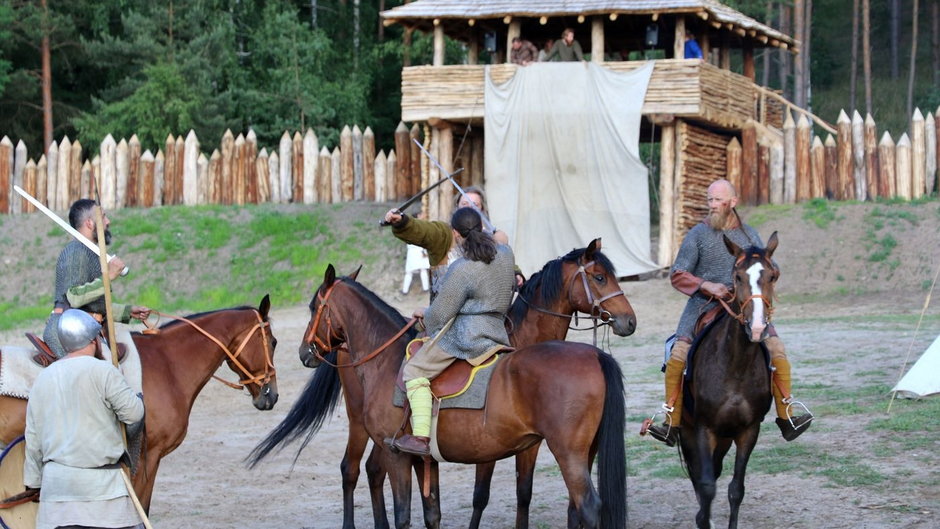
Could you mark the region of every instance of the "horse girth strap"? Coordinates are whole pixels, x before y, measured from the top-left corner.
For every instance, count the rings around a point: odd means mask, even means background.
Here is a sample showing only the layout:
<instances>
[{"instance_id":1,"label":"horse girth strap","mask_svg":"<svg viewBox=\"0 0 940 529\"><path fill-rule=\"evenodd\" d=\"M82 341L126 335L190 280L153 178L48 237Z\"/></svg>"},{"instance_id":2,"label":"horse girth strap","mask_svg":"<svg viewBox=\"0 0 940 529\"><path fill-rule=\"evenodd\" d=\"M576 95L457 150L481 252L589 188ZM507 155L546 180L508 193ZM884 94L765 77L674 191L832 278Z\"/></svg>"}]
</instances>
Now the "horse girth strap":
<instances>
[{"instance_id":1,"label":"horse girth strap","mask_svg":"<svg viewBox=\"0 0 940 529\"><path fill-rule=\"evenodd\" d=\"M242 390L248 384L255 384L262 388L271 380L276 372L273 362L265 329L270 326L269 322L264 321L258 311L254 311L258 321L245 335L241 342L236 348L234 352L230 349L217 338L188 318L172 315L153 310L160 316L181 321L189 325L220 347L232 363L246 378L242 379L237 383L227 381L214 374L213 378L234 389ZM254 335L256 330L260 330L265 360L264 372L260 374L253 374L240 362L238 358ZM150 328L151 333L156 329Z\"/></svg>"}]
</instances>

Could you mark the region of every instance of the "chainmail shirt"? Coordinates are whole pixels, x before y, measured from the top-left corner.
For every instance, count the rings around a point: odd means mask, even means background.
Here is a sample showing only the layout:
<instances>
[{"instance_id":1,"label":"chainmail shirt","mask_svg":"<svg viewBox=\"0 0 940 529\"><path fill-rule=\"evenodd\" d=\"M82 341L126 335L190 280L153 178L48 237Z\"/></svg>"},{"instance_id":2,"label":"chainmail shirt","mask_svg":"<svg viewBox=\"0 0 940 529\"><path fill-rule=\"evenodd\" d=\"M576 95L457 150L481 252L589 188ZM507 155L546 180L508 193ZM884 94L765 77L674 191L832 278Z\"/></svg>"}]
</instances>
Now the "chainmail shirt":
<instances>
[{"instance_id":1,"label":"chainmail shirt","mask_svg":"<svg viewBox=\"0 0 940 529\"><path fill-rule=\"evenodd\" d=\"M54 301L56 308L66 309L71 307L101 314L105 313L105 302L103 294L84 305L80 307L72 307L67 297L69 289L80 285L84 285L101 278L100 260L96 254L75 239L67 244L60 254L56 266ZM58 357L63 357L66 353L59 342L57 334L57 324L60 314L52 313L48 319L44 330L43 339Z\"/></svg>"},{"instance_id":2,"label":"chainmail shirt","mask_svg":"<svg viewBox=\"0 0 940 529\"><path fill-rule=\"evenodd\" d=\"M515 281L514 273L514 255L508 246L498 244L496 257L489 264L460 257L450 264L440 290L424 317L429 336L436 336L452 317L455 321L446 332L438 338L438 346L452 356L462 359L471 359L481 355L498 345L510 345L504 322L504 316L511 303Z\"/></svg>"},{"instance_id":3,"label":"chainmail shirt","mask_svg":"<svg viewBox=\"0 0 940 529\"><path fill-rule=\"evenodd\" d=\"M693 227L683 240L670 273L687 272L702 280L726 285L730 290L733 286L731 273L734 265L734 256L730 254L722 238L723 234L740 247L764 246L757 231L749 225L743 224L743 228L735 228L727 230L715 230L703 222ZM698 316L716 306L716 301L709 302L709 297L697 290L689 299L681 316L676 333L677 337L691 339Z\"/></svg>"}]
</instances>

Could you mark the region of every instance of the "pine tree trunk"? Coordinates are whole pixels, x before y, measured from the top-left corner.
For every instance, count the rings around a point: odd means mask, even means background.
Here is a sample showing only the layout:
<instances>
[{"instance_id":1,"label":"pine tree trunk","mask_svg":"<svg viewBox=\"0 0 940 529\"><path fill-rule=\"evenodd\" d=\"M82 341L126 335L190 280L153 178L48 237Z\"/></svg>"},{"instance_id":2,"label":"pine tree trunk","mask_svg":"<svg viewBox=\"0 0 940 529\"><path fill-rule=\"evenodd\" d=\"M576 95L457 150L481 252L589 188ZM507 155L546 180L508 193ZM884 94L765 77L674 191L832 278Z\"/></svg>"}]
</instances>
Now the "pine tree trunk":
<instances>
[{"instance_id":1,"label":"pine tree trunk","mask_svg":"<svg viewBox=\"0 0 940 529\"><path fill-rule=\"evenodd\" d=\"M932 45L933 81L935 86L940 86L940 0L933 0L931 8L932 16L931 33L932 31Z\"/></svg>"},{"instance_id":2,"label":"pine tree trunk","mask_svg":"<svg viewBox=\"0 0 940 529\"><path fill-rule=\"evenodd\" d=\"M850 92L850 98L849 107L850 111L857 109L857 81L858 59L858 45L859 15L859 6L860 0L853 0L852 13L851 55L850 64L850 84L849 88Z\"/></svg>"},{"instance_id":3,"label":"pine tree trunk","mask_svg":"<svg viewBox=\"0 0 940 529\"><path fill-rule=\"evenodd\" d=\"M899 49L900 27L900 0L889 0L890 55L890 65L891 79L899 79Z\"/></svg>"},{"instance_id":4,"label":"pine tree trunk","mask_svg":"<svg viewBox=\"0 0 940 529\"><path fill-rule=\"evenodd\" d=\"M780 48L779 53L778 78L781 90L783 91L784 97L792 98L792 92L789 88L790 60L790 51ZM780 29L783 34L792 34L791 29L791 7L785 3L780 3Z\"/></svg>"},{"instance_id":5,"label":"pine tree trunk","mask_svg":"<svg viewBox=\"0 0 940 529\"><path fill-rule=\"evenodd\" d=\"M805 69L804 65L806 60L805 54L802 49L796 56L796 63L794 66L794 103L801 108L806 108L806 98L804 78L805 76ZM805 4L804 0L793 0L793 12L794 34L795 38L800 42L801 48L807 47L805 25Z\"/></svg>"},{"instance_id":6,"label":"pine tree trunk","mask_svg":"<svg viewBox=\"0 0 940 529\"><path fill-rule=\"evenodd\" d=\"M311 25L311 29L317 29L317 18L318 0L310 0L309 2L311 13L310 17ZM380 28L382 28L381 21L380 19Z\"/></svg>"},{"instance_id":7,"label":"pine tree trunk","mask_svg":"<svg viewBox=\"0 0 940 529\"><path fill-rule=\"evenodd\" d=\"M916 63L919 17L919 0L913 0L912 13L911 51L910 60L910 67L908 79L907 100L907 115L911 116L913 112L913 93L916 74Z\"/></svg>"},{"instance_id":8,"label":"pine tree trunk","mask_svg":"<svg viewBox=\"0 0 940 529\"><path fill-rule=\"evenodd\" d=\"M862 0L862 43L863 65L863 75L865 95L865 102L866 114L870 115L872 111L872 83L871 60L871 44L870 40L871 34L870 5L870 0Z\"/></svg>"},{"instance_id":9,"label":"pine tree trunk","mask_svg":"<svg viewBox=\"0 0 940 529\"><path fill-rule=\"evenodd\" d=\"M49 148L53 141L53 115L51 77L51 52L50 39L49 35L50 31L48 19L48 8L46 0L41 0L42 18L41 61L42 97L43 119L43 132L44 140L43 151Z\"/></svg>"},{"instance_id":10,"label":"pine tree trunk","mask_svg":"<svg viewBox=\"0 0 940 529\"><path fill-rule=\"evenodd\" d=\"M804 34L805 40L803 54L803 67L804 73L803 75L804 87L803 91L805 100L805 105L807 109L811 109L812 93L811 95L812 51L812 22L813 0L805 0L804 17Z\"/></svg>"}]
</instances>

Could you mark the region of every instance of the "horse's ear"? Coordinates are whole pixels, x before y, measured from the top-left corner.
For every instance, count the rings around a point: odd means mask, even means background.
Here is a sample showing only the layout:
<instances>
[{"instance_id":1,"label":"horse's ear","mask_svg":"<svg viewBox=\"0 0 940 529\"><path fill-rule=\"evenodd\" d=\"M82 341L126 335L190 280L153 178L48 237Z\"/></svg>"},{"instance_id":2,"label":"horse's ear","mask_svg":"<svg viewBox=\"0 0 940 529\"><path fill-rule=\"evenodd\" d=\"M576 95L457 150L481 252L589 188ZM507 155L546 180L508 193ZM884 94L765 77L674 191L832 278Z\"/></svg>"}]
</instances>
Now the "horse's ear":
<instances>
[{"instance_id":1,"label":"horse's ear","mask_svg":"<svg viewBox=\"0 0 940 529\"><path fill-rule=\"evenodd\" d=\"M328 286L334 284L336 277L336 272L334 267L332 264L328 264L326 271L325 271L323 284Z\"/></svg>"},{"instance_id":2,"label":"horse's ear","mask_svg":"<svg viewBox=\"0 0 940 529\"><path fill-rule=\"evenodd\" d=\"M360 265L353 273L348 276L350 279L355 280L356 280L358 275L362 268L362 265Z\"/></svg>"},{"instance_id":3,"label":"horse's ear","mask_svg":"<svg viewBox=\"0 0 940 529\"><path fill-rule=\"evenodd\" d=\"M602 245L601 238L596 238L590 242L585 251L584 255L585 261L589 261L593 260L595 253L601 250Z\"/></svg>"},{"instance_id":4,"label":"horse's ear","mask_svg":"<svg viewBox=\"0 0 940 529\"><path fill-rule=\"evenodd\" d=\"M772 256L777 247L778 243L778 238L776 230L770 237L765 248L765 254L768 259L772 258Z\"/></svg>"},{"instance_id":5,"label":"horse's ear","mask_svg":"<svg viewBox=\"0 0 940 529\"><path fill-rule=\"evenodd\" d=\"M738 256L742 251L742 249L732 241L725 235L723 233L722 237L724 241L726 247L731 255Z\"/></svg>"},{"instance_id":6,"label":"horse's ear","mask_svg":"<svg viewBox=\"0 0 940 529\"><path fill-rule=\"evenodd\" d=\"M268 314L271 306L269 294L266 294L262 299L257 312L261 313L262 319L267 319Z\"/></svg>"}]
</instances>

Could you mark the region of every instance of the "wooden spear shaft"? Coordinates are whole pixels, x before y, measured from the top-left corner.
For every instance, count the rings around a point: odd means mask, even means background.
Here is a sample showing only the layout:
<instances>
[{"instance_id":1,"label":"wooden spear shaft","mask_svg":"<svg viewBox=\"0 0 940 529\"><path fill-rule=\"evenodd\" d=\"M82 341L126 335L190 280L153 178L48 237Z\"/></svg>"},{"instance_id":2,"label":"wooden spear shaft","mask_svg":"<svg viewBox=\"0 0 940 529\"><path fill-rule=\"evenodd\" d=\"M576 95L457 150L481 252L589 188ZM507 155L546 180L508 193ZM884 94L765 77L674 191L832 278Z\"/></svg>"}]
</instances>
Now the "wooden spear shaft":
<instances>
[{"instance_id":1,"label":"wooden spear shaft","mask_svg":"<svg viewBox=\"0 0 940 529\"><path fill-rule=\"evenodd\" d=\"M118 369L118 350L115 331L114 317L112 307L112 298L110 277L108 265L103 208L99 204L96 208L96 221L97 237L100 250L99 254L105 301L105 319L112 364ZM129 470L126 466L122 466L121 471L129 495L146 529L153 529L135 491L129 475ZM121 422L121 429L124 446L127 447L126 426Z\"/></svg>"}]
</instances>

